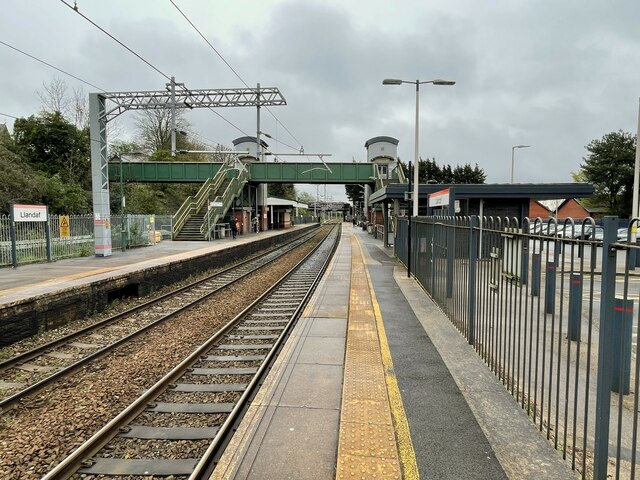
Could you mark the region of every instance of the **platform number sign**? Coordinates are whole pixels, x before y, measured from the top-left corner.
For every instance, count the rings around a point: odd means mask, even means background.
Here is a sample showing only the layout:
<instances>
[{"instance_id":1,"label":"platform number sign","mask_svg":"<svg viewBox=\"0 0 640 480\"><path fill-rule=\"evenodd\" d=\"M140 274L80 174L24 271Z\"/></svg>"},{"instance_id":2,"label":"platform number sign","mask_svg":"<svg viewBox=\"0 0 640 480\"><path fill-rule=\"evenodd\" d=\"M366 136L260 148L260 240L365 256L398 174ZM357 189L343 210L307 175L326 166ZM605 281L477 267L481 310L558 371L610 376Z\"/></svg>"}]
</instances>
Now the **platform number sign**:
<instances>
[{"instance_id":1,"label":"platform number sign","mask_svg":"<svg viewBox=\"0 0 640 480\"><path fill-rule=\"evenodd\" d=\"M59 227L60 237L70 237L70 227L69 216L63 215L60 218L59 223Z\"/></svg>"}]
</instances>

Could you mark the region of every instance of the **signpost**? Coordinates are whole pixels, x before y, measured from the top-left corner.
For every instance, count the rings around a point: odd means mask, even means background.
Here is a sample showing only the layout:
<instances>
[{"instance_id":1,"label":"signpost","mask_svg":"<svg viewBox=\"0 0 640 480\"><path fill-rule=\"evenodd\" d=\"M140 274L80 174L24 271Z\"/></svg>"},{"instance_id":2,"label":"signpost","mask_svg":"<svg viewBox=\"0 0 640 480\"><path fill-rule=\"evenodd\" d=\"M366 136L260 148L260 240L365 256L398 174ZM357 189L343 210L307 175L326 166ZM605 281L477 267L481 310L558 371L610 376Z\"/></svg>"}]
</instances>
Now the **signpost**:
<instances>
[{"instance_id":1,"label":"signpost","mask_svg":"<svg viewBox=\"0 0 640 480\"><path fill-rule=\"evenodd\" d=\"M48 219L48 208L44 205L32 205L12 204L10 211L10 232L12 247L12 264L13 268L17 268L18 264L17 251L17 243L15 223L26 222L45 222L46 246L48 262L52 260L50 229Z\"/></svg>"},{"instance_id":2,"label":"signpost","mask_svg":"<svg viewBox=\"0 0 640 480\"><path fill-rule=\"evenodd\" d=\"M13 204L12 207L13 222L46 222L48 219L47 210L47 206L41 205L25 205Z\"/></svg>"},{"instance_id":3,"label":"signpost","mask_svg":"<svg viewBox=\"0 0 640 480\"><path fill-rule=\"evenodd\" d=\"M450 189L445 189L429 194L428 207L444 207L449 206L449 197Z\"/></svg>"}]
</instances>

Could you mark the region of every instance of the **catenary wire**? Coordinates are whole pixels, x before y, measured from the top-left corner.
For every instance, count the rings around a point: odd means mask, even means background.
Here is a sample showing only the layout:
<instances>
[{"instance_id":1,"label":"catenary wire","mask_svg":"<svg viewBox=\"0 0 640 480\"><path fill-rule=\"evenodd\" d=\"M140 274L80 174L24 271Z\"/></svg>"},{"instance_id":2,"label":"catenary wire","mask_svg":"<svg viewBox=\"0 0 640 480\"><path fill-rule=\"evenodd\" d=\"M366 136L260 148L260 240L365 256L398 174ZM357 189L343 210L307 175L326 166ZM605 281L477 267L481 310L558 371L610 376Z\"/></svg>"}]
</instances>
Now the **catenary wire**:
<instances>
[{"instance_id":1,"label":"catenary wire","mask_svg":"<svg viewBox=\"0 0 640 480\"><path fill-rule=\"evenodd\" d=\"M212 44L189 18L179 7L173 0L169 0L171 3L198 34L229 68L242 83L248 88L252 88L247 83L225 58ZM273 117L298 144L302 147L302 144L278 118L271 110L269 107L265 106L266 109ZM302 148L297 148L277 140L276 141L294 150L298 151Z\"/></svg>"},{"instance_id":2,"label":"catenary wire","mask_svg":"<svg viewBox=\"0 0 640 480\"><path fill-rule=\"evenodd\" d=\"M168 80L171 81L171 78L154 65L148 61L125 44L85 15L80 12L77 7L75 7L69 4L64 0L60 0L62 3L75 12L83 18L119 44L124 48L146 64Z\"/></svg>"},{"instance_id":3,"label":"catenary wire","mask_svg":"<svg viewBox=\"0 0 640 480\"><path fill-rule=\"evenodd\" d=\"M12 49L26 56L43 64L60 72L81 82L99 90L99 91L104 92L104 89L98 86L66 71L28 53L24 51L1 40L0 39L0 44Z\"/></svg>"},{"instance_id":4,"label":"catenary wire","mask_svg":"<svg viewBox=\"0 0 640 480\"><path fill-rule=\"evenodd\" d=\"M16 120L20 118L18 117L1 112L0 111L0 116L4 116L10 118L16 119Z\"/></svg>"},{"instance_id":5,"label":"catenary wire","mask_svg":"<svg viewBox=\"0 0 640 480\"><path fill-rule=\"evenodd\" d=\"M101 31L115 41L124 48L157 72L171 82L172 81L171 77L166 74L139 54L125 44L85 15L80 12L77 8L69 4L64 0L59 0L65 5ZM249 135L239 127L219 113L212 109L212 107L208 107L209 110L233 127L245 135ZM181 87L190 94L189 89L183 85Z\"/></svg>"}]
</instances>

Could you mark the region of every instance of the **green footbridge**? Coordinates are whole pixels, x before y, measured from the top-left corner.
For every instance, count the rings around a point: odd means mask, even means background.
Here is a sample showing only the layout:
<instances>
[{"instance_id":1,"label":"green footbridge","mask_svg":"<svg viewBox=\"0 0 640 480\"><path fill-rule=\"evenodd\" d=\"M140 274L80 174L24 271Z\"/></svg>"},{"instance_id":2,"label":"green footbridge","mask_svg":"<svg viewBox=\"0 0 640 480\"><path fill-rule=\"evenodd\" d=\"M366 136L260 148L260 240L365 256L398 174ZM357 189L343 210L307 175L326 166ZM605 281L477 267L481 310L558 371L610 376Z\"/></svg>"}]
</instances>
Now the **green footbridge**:
<instances>
[{"instance_id":1,"label":"green footbridge","mask_svg":"<svg viewBox=\"0 0 640 480\"><path fill-rule=\"evenodd\" d=\"M173 218L173 234L175 240L208 240L213 236L216 224L222 220L237 198L245 197L245 187L266 183L339 184L368 184L374 192L389 181L405 183L405 179L395 177L398 168L394 170L394 178L390 179L383 179L378 176L376 165L371 163L330 163L325 165L314 162L241 163L237 161L228 163L180 162L132 162L122 161L109 163L109 181L116 183L121 181L128 182L151 183L203 183L196 196L188 197Z\"/></svg>"}]
</instances>

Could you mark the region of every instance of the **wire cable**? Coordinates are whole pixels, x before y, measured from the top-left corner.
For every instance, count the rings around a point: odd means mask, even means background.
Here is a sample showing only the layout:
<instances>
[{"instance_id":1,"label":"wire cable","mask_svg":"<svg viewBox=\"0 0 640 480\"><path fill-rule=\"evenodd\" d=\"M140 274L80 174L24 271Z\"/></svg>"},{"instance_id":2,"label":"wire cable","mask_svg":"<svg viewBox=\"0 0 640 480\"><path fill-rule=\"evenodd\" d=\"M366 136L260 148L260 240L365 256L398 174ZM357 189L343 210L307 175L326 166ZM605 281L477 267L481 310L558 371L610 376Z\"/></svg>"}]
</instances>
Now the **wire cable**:
<instances>
[{"instance_id":1,"label":"wire cable","mask_svg":"<svg viewBox=\"0 0 640 480\"><path fill-rule=\"evenodd\" d=\"M229 68L235 75L247 88L251 88L241 76L203 34L189 18L178 6L173 0L169 0L170 2L198 34L216 54ZM278 142L296 151L300 151L302 147L302 144L291 132L278 118L271 110L269 107L265 106L266 110L272 115L276 122L283 126L285 130L300 146L300 148L293 147L283 142Z\"/></svg>"},{"instance_id":2,"label":"wire cable","mask_svg":"<svg viewBox=\"0 0 640 480\"><path fill-rule=\"evenodd\" d=\"M81 82L99 90L99 91L104 92L105 90L98 86L66 71L28 53L1 40L0 39L0 44L1 44L18 52L49 67L54 69L60 72Z\"/></svg>"},{"instance_id":3,"label":"wire cable","mask_svg":"<svg viewBox=\"0 0 640 480\"><path fill-rule=\"evenodd\" d=\"M89 18L83 14L75 7L69 4L64 0L60 0L61 2L97 28L101 31L119 44L124 48L168 80L171 81L170 77L144 58L118 39L96 23Z\"/></svg>"},{"instance_id":4,"label":"wire cable","mask_svg":"<svg viewBox=\"0 0 640 480\"><path fill-rule=\"evenodd\" d=\"M291 148L297 151L303 150L303 147L302 142L299 141L291 132L275 115L269 108L270 107L265 107L269 113L273 116L277 123L279 123L287 132L300 146L300 148L290 147Z\"/></svg>"},{"instance_id":5,"label":"wire cable","mask_svg":"<svg viewBox=\"0 0 640 480\"><path fill-rule=\"evenodd\" d=\"M281 144L296 151L299 151L300 149L289 144L270 135L263 132L262 132L266 137L272 140L277 143Z\"/></svg>"},{"instance_id":6,"label":"wire cable","mask_svg":"<svg viewBox=\"0 0 640 480\"><path fill-rule=\"evenodd\" d=\"M98 29L116 42L161 75L171 82L173 81L170 76L166 74L154 65L114 36L85 15L80 12L77 8L71 5L64 0L60 0L63 4L75 12ZM208 107L213 113L245 135L249 135L232 122L210 107ZM183 85L179 86L186 91L191 97L191 93L187 87Z\"/></svg>"},{"instance_id":7,"label":"wire cable","mask_svg":"<svg viewBox=\"0 0 640 480\"><path fill-rule=\"evenodd\" d=\"M9 118L16 119L16 120L20 118L18 117L1 112L0 111L0 116L4 116Z\"/></svg>"},{"instance_id":8,"label":"wire cable","mask_svg":"<svg viewBox=\"0 0 640 480\"><path fill-rule=\"evenodd\" d=\"M231 70L236 76L247 88L251 88L238 73L222 55L209 41L201 32L195 25L187 16L177 5L173 0L169 0L170 2L178 11L184 18L194 29L200 36L209 46L223 61Z\"/></svg>"}]
</instances>

